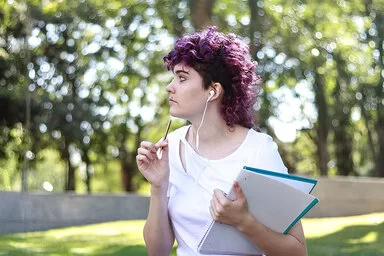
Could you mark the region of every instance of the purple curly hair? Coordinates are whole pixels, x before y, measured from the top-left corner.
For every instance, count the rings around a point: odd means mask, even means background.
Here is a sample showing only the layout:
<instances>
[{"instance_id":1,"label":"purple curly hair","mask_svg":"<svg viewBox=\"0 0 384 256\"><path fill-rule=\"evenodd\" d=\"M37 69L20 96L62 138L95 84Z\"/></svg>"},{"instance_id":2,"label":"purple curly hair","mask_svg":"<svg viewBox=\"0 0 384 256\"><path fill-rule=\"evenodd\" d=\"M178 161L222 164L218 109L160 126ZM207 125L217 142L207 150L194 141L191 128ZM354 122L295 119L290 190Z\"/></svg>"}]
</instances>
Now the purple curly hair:
<instances>
[{"instance_id":1,"label":"purple curly hair","mask_svg":"<svg viewBox=\"0 0 384 256\"><path fill-rule=\"evenodd\" d=\"M248 46L233 34L224 34L217 31L216 27L213 26L203 31L184 36L176 41L173 49L163 58L168 70L173 70L177 64L182 63L193 68L203 77L204 85L206 89L214 82L219 82L223 87L224 91L224 95L221 107L221 113L228 126L232 127L236 124L250 128L254 126L255 118L255 113L254 106L256 102L261 79L257 76L255 71L257 63L251 59Z\"/></svg>"}]
</instances>

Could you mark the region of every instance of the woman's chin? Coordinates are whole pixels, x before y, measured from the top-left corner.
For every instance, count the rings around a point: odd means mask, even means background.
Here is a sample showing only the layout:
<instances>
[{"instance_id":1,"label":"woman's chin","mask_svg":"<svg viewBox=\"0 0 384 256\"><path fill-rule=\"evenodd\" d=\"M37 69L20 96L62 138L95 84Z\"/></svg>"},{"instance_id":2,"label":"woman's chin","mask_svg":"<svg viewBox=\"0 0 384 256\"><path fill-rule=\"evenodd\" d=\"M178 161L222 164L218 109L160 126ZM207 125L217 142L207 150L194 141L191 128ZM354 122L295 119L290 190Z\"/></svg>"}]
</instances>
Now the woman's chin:
<instances>
[{"instance_id":1,"label":"woman's chin","mask_svg":"<svg viewBox=\"0 0 384 256\"><path fill-rule=\"evenodd\" d=\"M172 108L170 108L169 113L170 116L177 118L182 118L180 114L181 113L176 112L178 111L173 111Z\"/></svg>"},{"instance_id":2,"label":"woman's chin","mask_svg":"<svg viewBox=\"0 0 384 256\"><path fill-rule=\"evenodd\" d=\"M184 115L180 113L176 112L174 112L170 110L169 115L173 118L182 119L187 120L187 117Z\"/></svg>"}]
</instances>

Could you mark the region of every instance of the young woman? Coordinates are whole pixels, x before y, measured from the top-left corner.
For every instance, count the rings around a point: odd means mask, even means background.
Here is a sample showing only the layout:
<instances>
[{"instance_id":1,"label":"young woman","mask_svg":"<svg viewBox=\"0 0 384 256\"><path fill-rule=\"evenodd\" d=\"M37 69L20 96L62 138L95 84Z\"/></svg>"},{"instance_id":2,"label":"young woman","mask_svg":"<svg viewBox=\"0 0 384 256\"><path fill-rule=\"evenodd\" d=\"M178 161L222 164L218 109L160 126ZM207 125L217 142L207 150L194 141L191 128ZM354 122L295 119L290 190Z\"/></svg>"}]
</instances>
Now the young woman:
<instances>
[{"instance_id":1,"label":"young woman","mask_svg":"<svg viewBox=\"0 0 384 256\"><path fill-rule=\"evenodd\" d=\"M176 41L174 48L164 59L168 69L173 72L174 78L166 88L169 94L170 115L187 120L191 124L178 129L170 134L167 139L154 144L144 140L138 150L137 163L140 171L151 184L151 195L149 213L144 229L144 237L149 254L158 256L169 255L176 238L178 244L177 256L198 255L197 247L207 224L212 219L234 226L267 255L306 255L306 244L300 221L286 234L276 233L259 222L249 211L245 197L235 178L244 165L286 173L287 171L278 152L277 146L268 135L253 130L255 113L254 107L261 79L255 75L256 64L251 58L247 46L233 34L226 35L218 32L214 26L204 31L186 35ZM226 198L225 194L234 186L237 199L233 201ZM162 157L157 154L161 149Z\"/></svg>"}]
</instances>

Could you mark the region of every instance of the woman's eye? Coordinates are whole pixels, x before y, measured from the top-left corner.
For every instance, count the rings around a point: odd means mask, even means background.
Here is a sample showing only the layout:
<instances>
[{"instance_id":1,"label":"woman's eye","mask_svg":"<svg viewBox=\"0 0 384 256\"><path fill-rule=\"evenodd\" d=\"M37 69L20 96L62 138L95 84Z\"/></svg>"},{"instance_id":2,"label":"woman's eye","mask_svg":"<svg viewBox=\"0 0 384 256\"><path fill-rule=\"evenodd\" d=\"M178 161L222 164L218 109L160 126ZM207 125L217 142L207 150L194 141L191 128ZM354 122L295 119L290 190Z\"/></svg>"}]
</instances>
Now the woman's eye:
<instances>
[{"instance_id":1,"label":"woman's eye","mask_svg":"<svg viewBox=\"0 0 384 256\"><path fill-rule=\"evenodd\" d=\"M179 78L180 82L182 82L186 80L186 78L181 76Z\"/></svg>"}]
</instances>

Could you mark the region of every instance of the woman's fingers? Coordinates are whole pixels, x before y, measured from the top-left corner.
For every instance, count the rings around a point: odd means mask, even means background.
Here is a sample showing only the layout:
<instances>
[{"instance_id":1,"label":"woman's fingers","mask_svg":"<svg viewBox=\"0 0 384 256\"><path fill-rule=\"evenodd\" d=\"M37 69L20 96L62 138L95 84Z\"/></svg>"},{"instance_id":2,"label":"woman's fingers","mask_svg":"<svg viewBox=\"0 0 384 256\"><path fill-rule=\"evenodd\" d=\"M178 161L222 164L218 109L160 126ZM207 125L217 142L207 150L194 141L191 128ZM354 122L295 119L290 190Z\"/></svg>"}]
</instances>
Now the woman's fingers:
<instances>
[{"instance_id":1,"label":"woman's fingers","mask_svg":"<svg viewBox=\"0 0 384 256\"><path fill-rule=\"evenodd\" d=\"M218 189L214 189L214 193L213 195L215 199L216 197L216 201L217 200L219 204L224 205L229 202L229 200L226 196L226 192L225 194L222 190Z\"/></svg>"},{"instance_id":2,"label":"woman's fingers","mask_svg":"<svg viewBox=\"0 0 384 256\"><path fill-rule=\"evenodd\" d=\"M163 147L166 147L168 144L168 140L166 139L167 140L160 141L154 145L156 149Z\"/></svg>"},{"instance_id":3,"label":"woman's fingers","mask_svg":"<svg viewBox=\"0 0 384 256\"><path fill-rule=\"evenodd\" d=\"M143 148L139 148L138 151L138 156L146 156L148 159L153 160L154 158L152 154L153 154L152 152L147 149Z\"/></svg>"},{"instance_id":4,"label":"woman's fingers","mask_svg":"<svg viewBox=\"0 0 384 256\"><path fill-rule=\"evenodd\" d=\"M215 219L219 218L223 212L224 210L224 203L221 202L220 198L221 198L221 194L223 194L222 196L225 197L224 194L221 190L215 189L213 195L211 199L210 206L211 209L210 209L212 217Z\"/></svg>"},{"instance_id":5,"label":"woman's fingers","mask_svg":"<svg viewBox=\"0 0 384 256\"><path fill-rule=\"evenodd\" d=\"M156 152L157 156L159 160L163 159L163 154L164 156L164 161L168 161L168 142L166 139L165 141L161 141L155 144Z\"/></svg>"},{"instance_id":6,"label":"woman's fingers","mask_svg":"<svg viewBox=\"0 0 384 256\"><path fill-rule=\"evenodd\" d=\"M142 141L144 142L141 142L140 148L146 149L151 152L156 152L156 145L152 143L147 141Z\"/></svg>"},{"instance_id":7,"label":"woman's fingers","mask_svg":"<svg viewBox=\"0 0 384 256\"><path fill-rule=\"evenodd\" d=\"M138 163L140 163L144 162L148 164L149 162L148 157L144 155L140 155L140 154L136 156L136 159Z\"/></svg>"},{"instance_id":8,"label":"woman's fingers","mask_svg":"<svg viewBox=\"0 0 384 256\"><path fill-rule=\"evenodd\" d=\"M149 164L154 163L158 160L163 160L160 162L167 162L168 160L168 140L164 140L166 141L161 141L155 144L152 143L147 141L142 141L140 145L140 148L137 149L137 155L136 159L140 169L145 166L141 165L144 163ZM160 153L165 157L159 157L159 153Z\"/></svg>"},{"instance_id":9,"label":"woman's fingers","mask_svg":"<svg viewBox=\"0 0 384 256\"><path fill-rule=\"evenodd\" d=\"M150 142L144 141L140 143L140 148L137 149L137 153L136 160L140 171L144 171L143 168L145 169L155 160L156 156L156 148L154 144Z\"/></svg>"}]
</instances>

